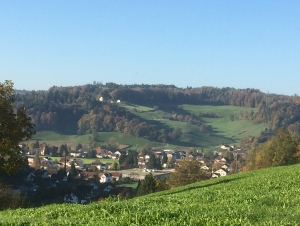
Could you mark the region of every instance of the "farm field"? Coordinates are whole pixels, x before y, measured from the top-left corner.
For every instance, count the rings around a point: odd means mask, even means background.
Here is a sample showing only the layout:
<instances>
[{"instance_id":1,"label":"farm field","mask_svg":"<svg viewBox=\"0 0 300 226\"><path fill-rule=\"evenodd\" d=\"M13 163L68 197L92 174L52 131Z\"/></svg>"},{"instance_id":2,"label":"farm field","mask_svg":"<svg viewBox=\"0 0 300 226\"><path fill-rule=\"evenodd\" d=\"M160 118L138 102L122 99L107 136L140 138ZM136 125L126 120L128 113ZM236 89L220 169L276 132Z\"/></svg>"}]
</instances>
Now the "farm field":
<instances>
[{"instance_id":1,"label":"farm field","mask_svg":"<svg viewBox=\"0 0 300 226\"><path fill-rule=\"evenodd\" d=\"M265 123L255 124L249 120L236 119L232 121L230 119L230 114L237 118L241 111L246 112L250 115L251 111L255 112L257 110L253 108L224 105L226 106L196 105L180 105L179 109L177 105L166 105L168 104L161 105L157 104L159 110L154 110L154 107L149 107L137 105L130 105L122 104L122 106L135 115L146 120L150 123L163 127L172 128L181 128L185 136L176 142L169 144L171 147L182 146L199 147L209 149L213 149L223 143L234 145L238 145L241 139L247 135L258 136L262 130L269 126ZM161 120L163 115L172 115L175 111L177 114L188 115L194 114L196 116L200 113L213 113L219 116L216 118L212 118L198 117L198 119L202 121L207 125L211 125L214 132L207 133L199 131L199 127L183 121Z\"/></svg>"},{"instance_id":2,"label":"farm field","mask_svg":"<svg viewBox=\"0 0 300 226\"><path fill-rule=\"evenodd\" d=\"M100 162L105 164L108 163L118 162L117 160L111 159L107 159L91 158L93 159L87 158L79 158L82 159L84 164L90 164L96 160L99 160ZM57 160L58 161L62 158L64 157L55 157L49 156L53 161ZM70 158L76 158L74 157L67 157Z\"/></svg>"},{"instance_id":3,"label":"farm field","mask_svg":"<svg viewBox=\"0 0 300 226\"><path fill-rule=\"evenodd\" d=\"M39 139L40 143L44 142L58 147L62 144L66 144L72 148L73 149L75 149L76 145L79 143L86 147L88 146L88 136L90 135L65 135L59 134L55 132L49 131L45 131L41 132L37 132L37 134L32 138L35 139ZM99 132L99 137L100 135L101 142L108 142L110 138L115 138L118 143L120 144L129 145L129 148L134 148L138 146L142 147L148 145L152 147L162 147L166 145L161 143L156 142L152 142L146 139L142 138L140 138L118 132Z\"/></svg>"},{"instance_id":4,"label":"farm field","mask_svg":"<svg viewBox=\"0 0 300 226\"><path fill-rule=\"evenodd\" d=\"M182 128L183 136L178 140L172 141L168 143L153 142L143 138L136 137L118 132L98 132L101 142L107 142L113 137L120 144L129 145L129 148L146 147L154 147L164 149L175 149L195 147L198 148L202 148L210 150L214 149L223 143L233 145L239 145L240 140L247 135L258 136L262 130L269 126L265 123L255 124L249 120L245 120L237 119L241 111L250 114L251 111L255 111L255 109L245 107L229 106L192 105L180 105L180 109L177 105L158 105L158 109L156 110L152 107L146 106L122 104L121 106L129 112L146 121L147 123L156 125L161 129L169 129ZM65 143L73 149L74 149L79 142L86 147L88 146L89 135L63 135L49 131L38 132L33 138L54 146L59 146ZM208 125L212 126L212 131L208 132L201 132L198 126L184 121L162 120L163 115L172 115L175 111L177 114L188 115L193 114L201 121ZM219 117L217 118L197 117L198 113L213 113ZM230 120L230 115L235 116L234 121Z\"/></svg>"},{"instance_id":5,"label":"farm field","mask_svg":"<svg viewBox=\"0 0 300 226\"><path fill-rule=\"evenodd\" d=\"M0 224L5 225L96 225L100 223L104 225L166 225L164 226L198 225L298 225L300 221L300 189L298 185L300 178L299 172L300 168L299 163L297 165L264 169L232 175L224 177L196 183L162 192L154 193L149 195L128 200L120 201L110 199L100 203L94 203L86 205L72 204L50 205L38 208L12 210L8 210L0 212Z\"/></svg>"}]
</instances>

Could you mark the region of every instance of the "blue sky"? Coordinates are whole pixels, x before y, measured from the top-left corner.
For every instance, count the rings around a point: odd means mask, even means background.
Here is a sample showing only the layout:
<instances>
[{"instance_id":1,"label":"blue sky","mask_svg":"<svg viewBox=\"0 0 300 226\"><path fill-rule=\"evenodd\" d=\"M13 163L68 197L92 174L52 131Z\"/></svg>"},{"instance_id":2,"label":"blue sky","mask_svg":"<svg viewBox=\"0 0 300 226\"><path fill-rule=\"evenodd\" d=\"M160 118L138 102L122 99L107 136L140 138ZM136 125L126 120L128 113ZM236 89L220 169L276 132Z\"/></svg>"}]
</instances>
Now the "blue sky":
<instances>
[{"instance_id":1,"label":"blue sky","mask_svg":"<svg viewBox=\"0 0 300 226\"><path fill-rule=\"evenodd\" d=\"M90 84L94 81L105 83L110 82L121 84L171 84L181 87L199 87L204 86L246 88L255 88L265 92L291 95L296 94L300 95L300 0L273 1L203 0L190 1L164 0L112 0L63 1L59 0L43 1L17 1L0 0L0 82L9 79L13 81L16 89L45 90L53 86L70 86Z\"/></svg>"}]
</instances>

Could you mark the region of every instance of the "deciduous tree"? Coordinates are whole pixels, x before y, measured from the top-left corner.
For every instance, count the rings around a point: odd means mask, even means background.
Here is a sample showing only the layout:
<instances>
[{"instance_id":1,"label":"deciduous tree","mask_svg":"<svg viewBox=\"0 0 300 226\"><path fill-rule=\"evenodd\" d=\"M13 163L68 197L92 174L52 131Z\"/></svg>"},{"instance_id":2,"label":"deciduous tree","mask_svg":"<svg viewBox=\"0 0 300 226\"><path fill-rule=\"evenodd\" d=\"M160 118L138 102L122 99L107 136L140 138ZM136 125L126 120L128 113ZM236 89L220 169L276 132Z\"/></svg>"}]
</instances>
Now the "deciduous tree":
<instances>
[{"instance_id":1,"label":"deciduous tree","mask_svg":"<svg viewBox=\"0 0 300 226\"><path fill-rule=\"evenodd\" d=\"M205 179L205 171L201 170L201 168L200 163L195 160L192 161L182 161L179 166L178 164L175 168L175 172L171 174L170 178L169 178L168 182L171 187L174 187L181 186L200 181Z\"/></svg>"},{"instance_id":2,"label":"deciduous tree","mask_svg":"<svg viewBox=\"0 0 300 226\"><path fill-rule=\"evenodd\" d=\"M31 120L31 118L27 116L26 110L25 108L21 108L15 111L12 106L15 97L15 93L13 87L13 83L7 80L3 83L0 83L0 177L5 173L12 174L18 171L19 168L27 164L27 160L22 154L22 150L18 143L25 139L30 139L35 132L34 128L35 126Z\"/></svg>"}]
</instances>

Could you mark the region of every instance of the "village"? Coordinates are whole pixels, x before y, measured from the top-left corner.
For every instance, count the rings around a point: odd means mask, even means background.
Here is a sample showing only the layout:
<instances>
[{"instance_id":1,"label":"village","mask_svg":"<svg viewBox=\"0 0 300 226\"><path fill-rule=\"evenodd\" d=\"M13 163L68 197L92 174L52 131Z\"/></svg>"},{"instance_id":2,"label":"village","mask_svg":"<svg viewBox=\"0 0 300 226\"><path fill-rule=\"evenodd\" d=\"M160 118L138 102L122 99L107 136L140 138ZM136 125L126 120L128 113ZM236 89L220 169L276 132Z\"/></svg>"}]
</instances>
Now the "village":
<instances>
[{"instance_id":1,"label":"village","mask_svg":"<svg viewBox=\"0 0 300 226\"><path fill-rule=\"evenodd\" d=\"M71 151L66 155L57 153L58 147L51 148L58 154L52 156L46 155L44 146L40 144L40 148L36 148L31 150L25 149L24 153L27 157L28 161L28 168L20 183L13 188L17 191L32 197L37 196L50 198L56 202L67 202L84 204L89 202L103 200L110 196L121 198L131 198L133 197L140 182L150 173L157 179L170 176L175 170L176 166L181 164L182 161L190 161L195 160L201 165L201 169L206 172L207 178L214 178L223 177L231 173L237 172L241 170L241 164L245 158L246 151L238 147L226 145L221 145L218 150L211 151L209 156L205 156L203 152L195 149L191 151L179 150L162 150L150 149L144 154L131 150L121 149L114 152L99 148L94 149L96 158L86 158L89 154L84 148L75 151ZM132 156L133 160L136 164L129 164L128 156Z\"/></svg>"}]
</instances>

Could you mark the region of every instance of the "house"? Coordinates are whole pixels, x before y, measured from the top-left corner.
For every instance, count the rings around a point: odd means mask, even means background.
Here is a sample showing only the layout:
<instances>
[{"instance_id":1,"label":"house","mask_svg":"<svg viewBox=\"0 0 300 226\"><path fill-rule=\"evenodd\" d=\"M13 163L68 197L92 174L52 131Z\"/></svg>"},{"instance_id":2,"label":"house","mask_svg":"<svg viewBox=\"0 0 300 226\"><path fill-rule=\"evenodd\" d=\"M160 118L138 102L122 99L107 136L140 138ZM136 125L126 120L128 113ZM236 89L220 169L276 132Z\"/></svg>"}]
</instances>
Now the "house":
<instances>
[{"instance_id":1,"label":"house","mask_svg":"<svg viewBox=\"0 0 300 226\"><path fill-rule=\"evenodd\" d=\"M100 183L104 183L108 182L112 180L112 175L109 173L99 173L98 176L100 179Z\"/></svg>"},{"instance_id":2,"label":"house","mask_svg":"<svg viewBox=\"0 0 300 226\"><path fill-rule=\"evenodd\" d=\"M50 176L47 170L39 169L38 169L34 171L29 173L29 174L26 178L25 180L28 181L32 181L37 177L46 178L50 178Z\"/></svg>"},{"instance_id":3,"label":"house","mask_svg":"<svg viewBox=\"0 0 300 226\"><path fill-rule=\"evenodd\" d=\"M228 171L229 167L226 165L224 165L220 168L226 171Z\"/></svg>"},{"instance_id":4,"label":"house","mask_svg":"<svg viewBox=\"0 0 300 226\"><path fill-rule=\"evenodd\" d=\"M205 166L201 166L201 169L204 170L209 170L209 167Z\"/></svg>"},{"instance_id":5,"label":"house","mask_svg":"<svg viewBox=\"0 0 300 226\"><path fill-rule=\"evenodd\" d=\"M102 170L101 169L102 164L98 159L93 162L91 164L92 167L96 167L98 170Z\"/></svg>"},{"instance_id":6,"label":"house","mask_svg":"<svg viewBox=\"0 0 300 226\"><path fill-rule=\"evenodd\" d=\"M227 174L227 172L222 169L220 169L212 173L219 175L220 177L228 175Z\"/></svg>"},{"instance_id":7,"label":"house","mask_svg":"<svg viewBox=\"0 0 300 226\"><path fill-rule=\"evenodd\" d=\"M87 179L91 179L95 177L95 173L93 172L83 171L82 173L81 171L81 176L82 174L83 178Z\"/></svg>"},{"instance_id":8,"label":"house","mask_svg":"<svg viewBox=\"0 0 300 226\"><path fill-rule=\"evenodd\" d=\"M101 167L102 170L106 170L111 168L112 164L113 163L105 163L107 164L102 164Z\"/></svg>"},{"instance_id":9,"label":"house","mask_svg":"<svg viewBox=\"0 0 300 226\"><path fill-rule=\"evenodd\" d=\"M99 189L99 188L98 184L92 181L90 181L87 185L93 188L94 191Z\"/></svg>"},{"instance_id":10,"label":"house","mask_svg":"<svg viewBox=\"0 0 300 226\"><path fill-rule=\"evenodd\" d=\"M109 185L107 186L102 190L105 192L109 192L113 190L115 188L113 186Z\"/></svg>"},{"instance_id":11,"label":"house","mask_svg":"<svg viewBox=\"0 0 300 226\"><path fill-rule=\"evenodd\" d=\"M117 151L113 154L118 155L118 157L121 156L121 152Z\"/></svg>"},{"instance_id":12,"label":"house","mask_svg":"<svg viewBox=\"0 0 300 226\"><path fill-rule=\"evenodd\" d=\"M220 176L218 175L213 173L211 177L214 178L218 178Z\"/></svg>"},{"instance_id":13,"label":"house","mask_svg":"<svg viewBox=\"0 0 300 226\"><path fill-rule=\"evenodd\" d=\"M85 185L79 185L71 192L67 193L64 197L64 201L67 202L83 204L87 203L88 198L94 193L94 189L93 186Z\"/></svg>"},{"instance_id":14,"label":"house","mask_svg":"<svg viewBox=\"0 0 300 226\"><path fill-rule=\"evenodd\" d=\"M75 192L71 192L67 194L64 197L64 201L67 202L76 203L83 204L87 203L87 198L82 195L78 194L75 193Z\"/></svg>"},{"instance_id":15,"label":"house","mask_svg":"<svg viewBox=\"0 0 300 226\"><path fill-rule=\"evenodd\" d=\"M111 175L113 179L116 179L114 180L119 181L122 177L122 173L116 172L110 172Z\"/></svg>"},{"instance_id":16,"label":"house","mask_svg":"<svg viewBox=\"0 0 300 226\"><path fill-rule=\"evenodd\" d=\"M115 154L111 154L111 159L118 159L119 156Z\"/></svg>"},{"instance_id":17,"label":"house","mask_svg":"<svg viewBox=\"0 0 300 226\"><path fill-rule=\"evenodd\" d=\"M81 150L77 150L79 151L72 151L70 152L70 156L77 157L81 157L82 153Z\"/></svg>"}]
</instances>

